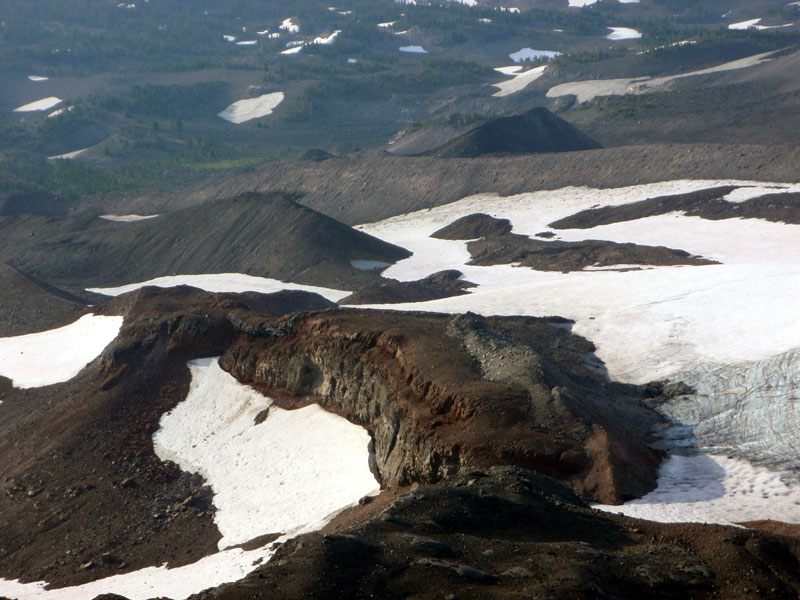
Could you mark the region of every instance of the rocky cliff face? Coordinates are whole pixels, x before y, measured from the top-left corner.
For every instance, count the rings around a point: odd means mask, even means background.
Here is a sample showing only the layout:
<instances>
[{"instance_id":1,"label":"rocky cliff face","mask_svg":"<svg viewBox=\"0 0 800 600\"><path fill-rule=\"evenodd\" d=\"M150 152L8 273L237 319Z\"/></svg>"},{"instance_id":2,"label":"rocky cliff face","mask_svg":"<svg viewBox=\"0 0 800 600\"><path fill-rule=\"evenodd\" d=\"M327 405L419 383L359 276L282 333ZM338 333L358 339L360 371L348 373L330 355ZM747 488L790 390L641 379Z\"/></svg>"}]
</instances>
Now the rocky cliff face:
<instances>
[{"instance_id":1,"label":"rocky cliff face","mask_svg":"<svg viewBox=\"0 0 800 600\"><path fill-rule=\"evenodd\" d=\"M647 432L656 420L655 414L641 404L634 387L611 384L588 368L585 355L593 348L584 340L568 333L564 320L518 319L341 310L287 318L257 333L242 335L222 357L220 364L242 382L251 384L288 407L314 402L368 428L374 438L377 467L384 482L392 485L435 481L467 467L506 463L526 467L566 481L585 496L615 503L639 495L653 487L660 454L646 445Z\"/></svg>"}]
</instances>

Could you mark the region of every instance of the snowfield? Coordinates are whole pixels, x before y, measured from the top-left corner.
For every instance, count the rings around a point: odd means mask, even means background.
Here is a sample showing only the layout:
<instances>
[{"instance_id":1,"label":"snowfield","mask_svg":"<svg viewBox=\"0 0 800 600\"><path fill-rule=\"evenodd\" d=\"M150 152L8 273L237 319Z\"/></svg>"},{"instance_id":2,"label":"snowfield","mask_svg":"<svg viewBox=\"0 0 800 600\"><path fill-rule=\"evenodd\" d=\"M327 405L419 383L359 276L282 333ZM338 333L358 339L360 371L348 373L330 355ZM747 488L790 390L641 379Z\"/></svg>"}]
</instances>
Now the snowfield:
<instances>
[{"instance_id":1,"label":"snowfield","mask_svg":"<svg viewBox=\"0 0 800 600\"><path fill-rule=\"evenodd\" d=\"M275 92L262 95L256 98L245 99L235 102L219 113L218 116L233 123L238 124L254 119L266 116L272 113L275 108L284 100L284 92Z\"/></svg>"},{"instance_id":2,"label":"snowfield","mask_svg":"<svg viewBox=\"0 0 800 600\"><path fill-rule=\"evenodd\" d=\"M62 102L63 100L57 97L52 96L45 98L15 108L13 112L26 112L43 111L52 108Z\"/></svg>"},{"instance_id":3,"label":"snowfield","mask_svg":"<svg viewBox=\"0 0 800 600\"><path fill-rule=\"evenodd\" d=\"M200 473L212 487L214 494L215 522L222 534L220 549L239 544L268 533L296 534L320 528L336 512L355 503L364 496L378 491L379 486L369 467L369 434L362 428L313 404L290 412L274 406L270 399L237 381L219 367L217 359L201 359L189 362L193 380L186 400L161 418L161 427L154 435L154 448L160 459L174 461L185 471ZM259 423L255 417L268 410L266 418Z\"/></svg>"},{"instance_id":4,"label":"snowfield","mask_svg":"<svg viewBox=\"0 0 800 600\"><path fill-rule=\"evenodd\" d=\"M120 316L101 316L88 314L69 325L56 329L14 337L0 338L0 375L12 380L15 388L29 388L40 387L68 381L94 360L117 335L124 319Z\"/></svg>"},{"instance_id":5,"label":"snowfield","mask_svg":"<svg viewBox=\"0 0 800 600\"><path fill-rule=\"evenodd\" d=\"M684 381L696 391L658 407L672 422L662 442L667 449L700 449L698 457L673 456L665 465L656 494L633 504L645 519L726 521L767 518L800 523L797 475L787 470L798 470L800 414L795 408L800 387L800 323L796 317L796 299L800 293L800 226L755 219L707 220L677 212L584 229L553 230L558 240L573 241L592 239L672 247L722 263L699 266L644 266L625 265L567 273L541 272L513 265L471 266L465 241L431 239L430 234L464 216L478 212L511 220L514 233L531 236L548 229L550 223L590 207L619 206L648 198L725 185L743 185L725 198L736 203L768 193L799 192L800 184L683 180L613 189L569 188L503 197L485 193L442 206L360 226L360 230L413 251L413 255L384 270L384 277L411 281L445 269L458 269L479 286L466 295L425 302L380 306L386 308L456 313L470 311L487 315L562 315L575 321L571 331L593 341L613 380L636 384L662 379ZM715 472L716 482L712 486L703 465Z\"/></svg>"},{"instance_id":6,"label":"snowfield","mask_svg":"<svg viewBox=\"0 0 800 600\"><path fill-rule=\"evenodd\" d=\"M99 288L87 288L87 291L110 296L116 296L148 286L155 286L164 288L185 285L195 287L210 292L222 293L226 292L237 293L252 291L266 294L286 290L306 291L319 294L331 301L336 302L351 293L350 291L283 282L275 279L259 277L236 273L178 275L161 277L150 280L117 287Z\"/></svg>"},{"instance_id":7,"label":"snowfield","mask_svg":"<svg viewBox=\"0 0 800 600\"><path fill-rule=\"evenodd\" d=\"M546 95L552 98L567 95L575 95L577 103L587 102L599 96L620 95L631 93L646 93L652 91L656 91L671 82L678 79L747 68L766 62L773 59L774 52L766 52L704 69L687 73L658 77L647 77L595 80L572 82L557 85L549 89Z\"/></svg>"}]
</instances>

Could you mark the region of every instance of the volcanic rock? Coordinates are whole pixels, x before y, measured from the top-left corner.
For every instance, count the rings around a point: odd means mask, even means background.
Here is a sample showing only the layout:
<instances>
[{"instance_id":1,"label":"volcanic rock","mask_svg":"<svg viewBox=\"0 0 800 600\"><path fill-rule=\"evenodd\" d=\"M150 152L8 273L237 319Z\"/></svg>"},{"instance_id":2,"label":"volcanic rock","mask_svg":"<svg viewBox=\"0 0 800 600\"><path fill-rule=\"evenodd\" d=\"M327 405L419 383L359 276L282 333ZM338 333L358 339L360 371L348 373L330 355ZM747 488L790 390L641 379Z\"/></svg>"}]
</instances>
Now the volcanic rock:
<instances>
[{"instance_id":1,"label":"volcanic rock","mask_svg":"<svg viewBox=\"0 0 800 600\"><path fill-rule=\"evenodd\" d=\"M600 145L573 126L543 107L538 107L519 115L494 119L484 123L475 128L424 154L441 158L471 158L488 154L511 153L545 153L597 149Z\"/></svg>"}]
</instances>

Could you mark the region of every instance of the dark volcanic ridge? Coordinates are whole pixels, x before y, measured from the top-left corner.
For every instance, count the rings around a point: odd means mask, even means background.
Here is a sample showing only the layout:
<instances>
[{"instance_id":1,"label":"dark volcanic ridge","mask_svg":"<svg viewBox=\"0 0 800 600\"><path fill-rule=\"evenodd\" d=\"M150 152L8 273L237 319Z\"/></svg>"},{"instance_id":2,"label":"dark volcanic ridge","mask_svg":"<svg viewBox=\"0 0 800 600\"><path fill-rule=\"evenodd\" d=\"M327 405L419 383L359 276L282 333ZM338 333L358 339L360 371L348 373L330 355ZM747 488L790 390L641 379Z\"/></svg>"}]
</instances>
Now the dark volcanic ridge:
<instances>
[{"instance_id":1,"label":"dark volcanic ridge","mask_svg":"<svg viewBox=\"0 0 800 600\"><path fill-rule=\"evenodd\" d=\"M710 220L719 220L739 218L746 219L759 219L790 224L800 224L800 193L783 193L767 194L740 202L730 202L723 197L742 186L723 186L686 193L652 198L620 206L599 208L586 210L553 222L548 226L558 229L589 229L597 226L645 218L679 211L689 216L694 216Z\"/></svg>"},{"instance_id":2,"label":"dark volcanic ridge","mask_svg":"<svg viewBox=\"0 0 800 600\"><path fill-rule=\"evenodd\" d=\"M457 270L446 270L435 273L416 281L408 281L386 280L374 285L364 287L339 301L339 305L384 304L389 304L415 302L421 302L467 294L469 288L476 287L473 283L461 279L463 274Z\"/></svg>"},{"instance_id":3,"label":"dark volcanic ridge","mask_svg":"<svg viewBox=\"0 0 800 600\"><path fill-rule=\"evenodd\" d=\"M5 244L1 257L46 280L79 282L87 286L117 285L148 280L165 275L233 272L342 289L353 289L380 279L379 273L358 270L351 265L352 260L371 260L391 263L409 256L409 252L365 234L297 203L296 197L280 193L262 194L250 193L166 214L156 218L130 223L119 223L96 219L90 221L69 219L45 222L12 219L0 225L9 238L18 243ZM48 233L41 238L28 236L27 231L38 226Z\"/></svg>"},{"instance_id":4,"label":"dark volcanic ridge","mask_svg":"<svg viewBox=\"0 0 800 600\"><path fill-rule=\"evenodd\" d=\"M269 192L276 189L301 193L303 204L351 225L376 221L401 214L442 205L479 193L493 193L504 195L582 185L598 188L609 188L680 179L741 179L778 182L800 181L800 147L775 145L713 144L655 144L561 153L502 156L485 156L480 159L440 159L433 157L367 156L333 158L323 161L295 161L270 164L254 171L212 181L190 189L136 196L111 196L88 198L81 201L82 210L102 208L105 212L152 214L226 198L250 191Z\"/></svg>"},{"instance_id":5,"label":"dark volcanic ridge","mask_svg":"<svg viewBox=\"0 0 800 600\"><path fill-rule=\"evenodd\" d=\"M519 115L492 119L430 151L422 155L443 158L472 158L492 154L518 154L566 152L601 148L600 144L587 136L575 127L543 107L537 107Z\"/></svg>"},{"instance_id":6,"label":"dark volcanic ridge","mask_svg":"<svg viewBox=\"0 0 800 600\"><path fill-rule=\"evenodd\" d=\"M255 386L286 409L314 402L370 430L384 495L341 514L322 532L297 537L245 579L194 595L193 600L431 597L488 598L532 597L577 598L797 598L800 591L800 540L761 531L694 524L656 524L591 510L584 499L619 502L652 490L661 454L648 446L650 430L659 417L645 405L667 391L665 387L615 384L597 372L592 343L570 333L563 318L493 317L337 309L317 295L302 292L213 294L184 286L169 289L146 288L114 298L94 311L126 316L119 337L87 368L71 382L30 390L1 388L0 460L6 466L0 485L0 511L9 518L0 532L0 577L72 585L167 562L173 567L215 552L219 533L213 522L213 496L200 476L184 473L155 457L151 439L162 415L186 397L190 380L186 360L221 354L220 364L241 382Z\"/></svg>"},{"instance_id":7,"label":"dark volcanic ridge","mask_svg":"<svg viewBox=\"0 0 800 600\"><path fill-rule=\"evenodd\" d=\"M64 199L52 193L43 191L30 192L10 195L4 198L0 197L0 217L26 215L53 216L66 216L69 212L69 206Z\"/></svg>"},{"instance_id":8,"label":"dark volcanic ridge","mask_svg":"<svg viewBox=\"0 0 800 600\"><path fill-rule=\"evenodd\" d=\"M69 324L89 310L82 300L32 277L4 263L0 263L0 337L16 336L54 328Z\"/></svg>"},{"instance_id":9,"label":"dark volcanic ridge","mask_svg":"<svg viewBox=\"0 0 800 600\"><path fill-rule=\"evenodd\" d=\"M591 344L564 329L564 319L494 318L333 309L274 318L286 310L285 295L218 295L183 286L169 289L149 287L113 299L93 312L125 315L122 331L102 355L70 382L32 389L3 388L0 415L0 460L5 466L0 486L0 510L7 520L0 532L0 577L72 585L165 562L173 566L189 563L215 551L220 536L214 524L210 493L203 481L157 459L151 441L162 415L186 397L189 383L188 359L221 355L220 363L243 383L252 384L286 408L314 402L367 428L374 438L377 466L384 487L436 481L466 469L502 463L534 468L564 481L587 497L610 503L641 495L653 488L661 454L647 446L649 430L658 418L637 388L609 382L586 363ZM320 298L306 293L293 308L319 305Z\"/></svg>"},{"instance_id":10,"label":"dark volcanic ridge","mask_svg":"<svg viewBox=\"0 0 800 600\"><path fill-rule=\"evenodd\" d=\"M594 511L560 484L529 471L504 467L467 471L437 483L417 486L394 499L388 507L357 525L325 533L311 533L288 541L270 561L242 580L192 596L190 600L286 600L302 598L349 599L445 598L480 599L538 598L593 600L597 599L640 600L644 598L710 600L716 598L749 600L797 598L800 591L800 540L744 529L698 524L660 524Z\"/></svg>"},{"instance_id":11,"label":"dark volcanic ridge","mask_svg":"<svg viewBox=\"0 0 800 600\"><path fill-rule=\"evenodd\" d=\"M433 233L431 237L456 240L472 240L466 245L471 257L470 265L486 266L517 263L540 271L558 271L565 272L581 270L590 267L607 267L617 265L701 265L716 264L714 261L694 256L683 250L657 246L647 246L631 243L622 243L600 240L586 240L574 242L556 240L546 241L511 233L512 225L508 219L497 219L485 214L476 213L458 219L449 225Z\"/></svg>"}]
</instances>

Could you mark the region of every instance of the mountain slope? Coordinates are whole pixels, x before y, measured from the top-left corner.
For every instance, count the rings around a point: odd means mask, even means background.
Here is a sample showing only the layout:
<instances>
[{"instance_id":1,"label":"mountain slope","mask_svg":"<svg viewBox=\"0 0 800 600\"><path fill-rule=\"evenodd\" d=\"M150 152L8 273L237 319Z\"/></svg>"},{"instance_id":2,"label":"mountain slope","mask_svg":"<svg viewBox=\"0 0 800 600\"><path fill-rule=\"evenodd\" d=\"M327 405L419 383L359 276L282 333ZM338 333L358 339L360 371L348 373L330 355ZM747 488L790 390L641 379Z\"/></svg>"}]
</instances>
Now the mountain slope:
<instances>
[{"instance_id":1,"label":"mountain slope","mask_svg":"<svg viewBox=\"0 0 800 600\"><path fill-rule=\"evenodd\" d=\"M424 154L444 158L468 158L501 153L542 153L575 151L601 148L600 144L587 136L570 124L543 107L537 107L519 115L494 119L482 124L475 128Z\"/></svg>"},{"instance_id":2,"label":"mountain slope","mask_svg":"<svg viewBox=\"0 0 800 600\"><path fill-rule=\"evenodd\" d=\"M45 329L58 327L73 321L87 309L79 300L58 289L38 281L7 264L0 263L0 337L21 335Z\"/></svg>"},{"instance_id":3,"label":"mountain slope","mask_svg":"<svg viewBox=\"0 0 800 600\"><path fill-rule=\"evenodd\" d=\"M137 222L113 222L97 219L81 230L72 231L67 219L62 231L42 240L34 238L3 248L4 259L13 260L27 270L47 280L67 279L93 285L123 284L142 281L165 275L232 272L348 289L377 280L377 272L359 271L349 263L354 260L368 260L392 263L409 255L407 251L374 238L295 202L293 198L279 193L265 195L249 193Z\"/></svg>"}]
</instances>

